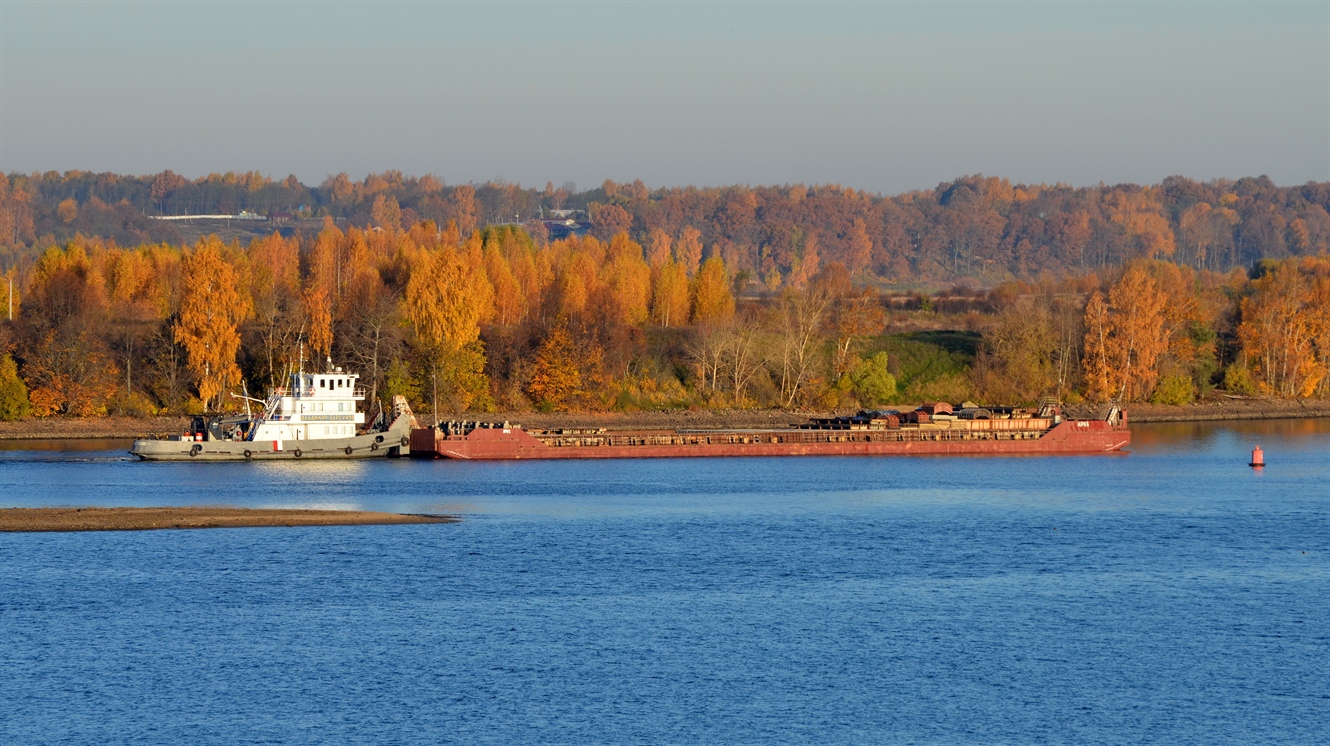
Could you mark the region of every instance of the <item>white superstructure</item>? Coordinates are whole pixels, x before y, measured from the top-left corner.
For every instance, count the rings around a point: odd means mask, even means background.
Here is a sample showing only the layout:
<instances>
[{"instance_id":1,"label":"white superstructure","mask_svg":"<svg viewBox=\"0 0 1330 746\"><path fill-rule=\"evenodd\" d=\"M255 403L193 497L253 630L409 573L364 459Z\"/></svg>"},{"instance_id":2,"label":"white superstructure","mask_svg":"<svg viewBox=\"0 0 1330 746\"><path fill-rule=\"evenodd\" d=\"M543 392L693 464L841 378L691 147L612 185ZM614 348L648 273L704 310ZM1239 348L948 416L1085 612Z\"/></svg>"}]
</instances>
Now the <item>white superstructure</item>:
<instances>
[{"instance_id":1,"label":"white superstructure","mask_svg":"<svg viewBox=\"0 0 1330 746\"><path fill-rule=\"evenodd\" d=\"M357 403L365 400L365 390L357 386L358 375L343 372L341 368L335 368L329 373L309 373L303 372L292 374L289 388L277 388L266 402L265 410L247 439L253 441L296 441L354 437L365 423L365 415L358 411Z\"/></svg>"},{"instance_id":2,"label":"white superstructure","mask_svg":"<svg viewBox=\"0 0 1330 746\"><path fill-rule=\"evenodd\" d=\"M232 394L238 398L263 405L263 412L232 415L195 416L188 432L166 438L138 439L129 452L142 459L152 461L201 461L366 458L408 455L411 433L418 426L405 397L394 394L391 409L380 413L371 426L366 427L366 415L356 410L367 397L356 376L330 364L326 373L297 372L289 377L289 386L275 389L266 400Z\"/></svg>"}]
</instances>

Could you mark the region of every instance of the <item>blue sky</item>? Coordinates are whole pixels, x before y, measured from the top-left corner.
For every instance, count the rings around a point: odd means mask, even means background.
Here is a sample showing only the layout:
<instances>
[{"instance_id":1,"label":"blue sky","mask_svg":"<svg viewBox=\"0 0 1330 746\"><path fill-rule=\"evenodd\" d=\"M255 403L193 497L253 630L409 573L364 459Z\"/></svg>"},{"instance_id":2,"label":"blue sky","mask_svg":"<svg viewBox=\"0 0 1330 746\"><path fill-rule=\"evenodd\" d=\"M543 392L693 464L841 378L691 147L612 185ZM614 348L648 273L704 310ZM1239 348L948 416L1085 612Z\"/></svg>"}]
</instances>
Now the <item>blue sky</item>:
<instances>
[{"instance_id":1,"label":"blue sky","mask_svg":"<svg viewBox=\"0 0 1330 746\"><path fill-rule=\"evenodd\" d=\"M885 193L927 187L962 174L985 173L1027 182L1153 182L1175 173L1201 179L1266 174L1282 185L1330 179L1330 2L1012 3L234 3L12 2L0 2L0 170L85 169L147 174L169 168L187 175L253 169L315 183L340 170L356 176L392 168L413 174L434 173L450 183L502 178L528 185L642 178L649 186L834 182Z\"/></svg>"}]
</instances>

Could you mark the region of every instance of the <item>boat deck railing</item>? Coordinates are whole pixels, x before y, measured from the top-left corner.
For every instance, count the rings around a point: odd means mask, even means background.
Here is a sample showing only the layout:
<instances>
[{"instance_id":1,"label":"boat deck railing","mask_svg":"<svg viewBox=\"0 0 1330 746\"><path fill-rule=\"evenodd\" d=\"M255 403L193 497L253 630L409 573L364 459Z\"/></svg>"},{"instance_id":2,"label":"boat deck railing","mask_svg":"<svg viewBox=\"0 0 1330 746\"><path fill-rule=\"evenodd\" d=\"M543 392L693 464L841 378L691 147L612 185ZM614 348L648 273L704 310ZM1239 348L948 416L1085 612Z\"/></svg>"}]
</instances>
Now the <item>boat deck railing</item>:
<instances>
[{"instance_id":1,"label":"boat deck railing","mask_svg":"<svg viewBox=\"0 0 1330 746\"><path fill-rule=\"evenodd\" d=\"M337 391L337 389L320 389L317 387L275 387L273 390L273 396L280 397L290 396L303 397L315 396L315 392L320 391ZM358 386L350 389L350 398L363 400L366 396L366 388Z\"/></svg>"}]
</instances>

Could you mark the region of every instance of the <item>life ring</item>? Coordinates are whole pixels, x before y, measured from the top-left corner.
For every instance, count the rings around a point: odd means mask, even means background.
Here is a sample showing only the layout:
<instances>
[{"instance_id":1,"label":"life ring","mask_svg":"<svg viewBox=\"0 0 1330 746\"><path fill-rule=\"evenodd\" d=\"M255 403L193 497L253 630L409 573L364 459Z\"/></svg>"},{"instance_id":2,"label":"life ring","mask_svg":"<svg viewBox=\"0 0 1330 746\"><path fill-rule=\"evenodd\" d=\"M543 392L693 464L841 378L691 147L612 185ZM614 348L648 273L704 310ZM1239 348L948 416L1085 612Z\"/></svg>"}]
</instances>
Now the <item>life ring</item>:
<instances>
[{"instance_id":1,"label":"life ring","mask_svg":"<svg viewBox=\"0 0 1330 746\"><path fill-rule=\"evenodd\" d=\"M373 451L377 451L379 448L379 442L375 442L370 444L370 449Z\"/></svg>"},{"instance_id":2,"label":"life ring","mask_svg":"<svg viewBox=\"0 0 1330 746\"><path fill-rule=\"evenodd\" d=\"M197 456L201 452L202 448L200 444L194 444L190 450L190 456L192 457Z\"/></svg>"},{"instance_id":3,"label":"life ring","mask_svg":"<svg viewBox=\"0 0 1330 746\"><path fill-rule=\"evenodd\" d=\"M349 445L345 447L344 451L347 456L352 455L353 451L353 447Z\"/></svg>"},{"instance_id":4,"label":"life ring","mask_svg":"<svg viewBox=\"0 0 1330 746\"><path fill-rule=\"evenodd\" d=\"M293 453L294 457L298 458L302 456L302 450L298 448L293 451Z\"/></svg>"},{"instance_id":5,"label":"life ring","mask_svg":"<svg viewBox=\"0 0 1330 746\"><path fill-rule=\"evenodd\" d=\"M243 452L244 458L248 459L252 458L252 454L251 450L247 449Z\"/></svg>"}]
</instances>

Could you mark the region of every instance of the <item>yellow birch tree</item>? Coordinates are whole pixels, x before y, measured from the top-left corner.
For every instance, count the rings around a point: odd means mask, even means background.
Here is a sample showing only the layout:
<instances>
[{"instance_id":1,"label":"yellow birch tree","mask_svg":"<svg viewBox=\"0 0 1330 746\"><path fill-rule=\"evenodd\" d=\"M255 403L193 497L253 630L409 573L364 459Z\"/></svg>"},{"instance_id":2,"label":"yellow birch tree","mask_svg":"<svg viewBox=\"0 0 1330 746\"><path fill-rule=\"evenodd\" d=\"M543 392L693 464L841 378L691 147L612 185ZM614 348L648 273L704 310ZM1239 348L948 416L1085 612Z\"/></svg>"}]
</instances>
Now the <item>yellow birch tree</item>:
<instances>
[{"instance_id":1,"label":"yellow birch tree","mask_svg":"<svg viewBox=\"0 0 1330 746\"><path fill-rule=\"evenodd\" d=\"M240 372L235 360L241 341L236 327L247 316L247 308L238 286L234 270L225 258L219 241L211 238L202 240L184 259L182 270L182 299L179 316L174 328L176 339L186 350L189 369L195 377L200 398L204 404L219 408L228 389L240 382Z\"/></svg>"},{"instance_id":2,"label":"yellow birch tree","mask_svg":"<svg viewBox=\"0 0 1330 746\"><path fill-rule=\"evenodd\" d=\"M692 319L695 324L722 324L727 322L733 317L735 310L735 301L729 287L728 275L723 260L717 256L713 256L703 263L694 281Z\"/></svg>"}]
</instances>

